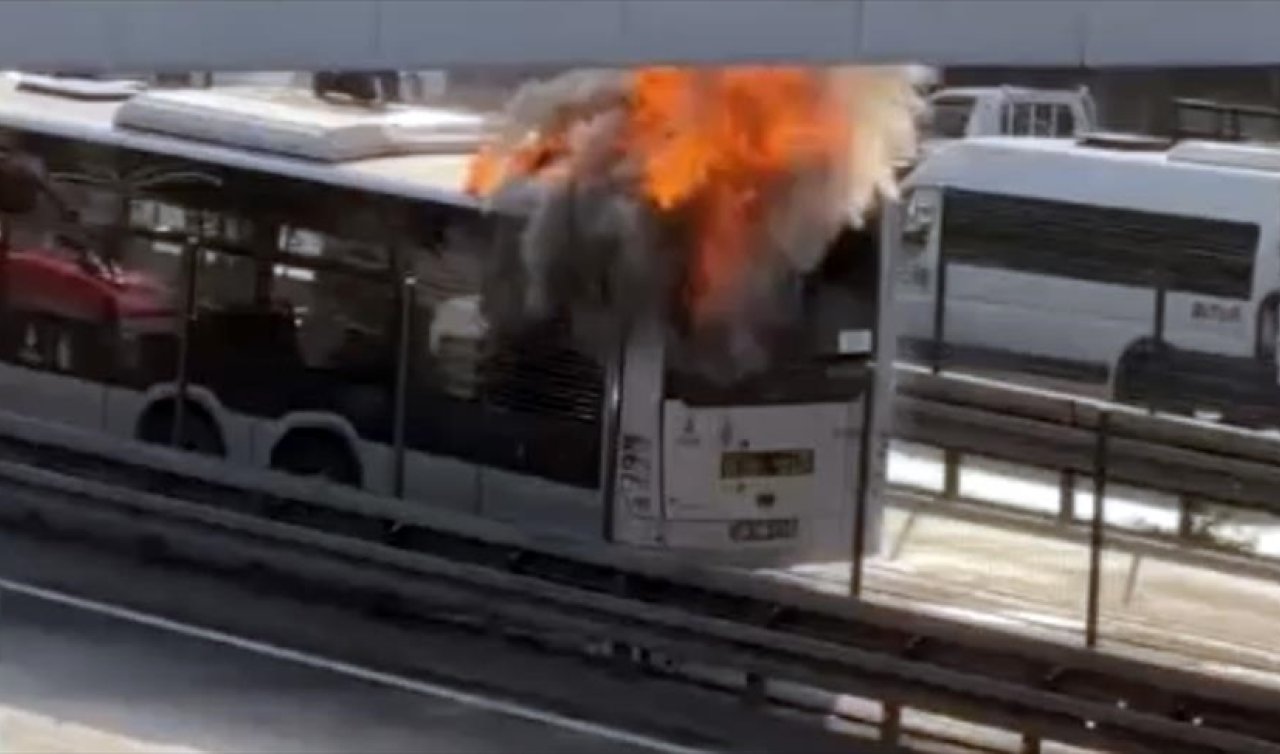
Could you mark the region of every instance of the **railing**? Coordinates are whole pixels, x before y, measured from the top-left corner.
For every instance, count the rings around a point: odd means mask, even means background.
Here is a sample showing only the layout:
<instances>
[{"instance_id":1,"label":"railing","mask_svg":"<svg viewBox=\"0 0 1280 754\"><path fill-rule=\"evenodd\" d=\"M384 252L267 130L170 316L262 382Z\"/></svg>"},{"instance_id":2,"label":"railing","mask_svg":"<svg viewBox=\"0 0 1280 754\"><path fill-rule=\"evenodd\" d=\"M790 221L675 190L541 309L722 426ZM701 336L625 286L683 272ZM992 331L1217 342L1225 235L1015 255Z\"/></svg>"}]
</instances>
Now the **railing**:
<instances>
[{"instance_id":1,"label":"railing","mask_svg":"<svg viewBox=\"0 0 1280 754\"><path fill-rule=\"evenodd\" d=\"M806 593L742 575L619 548L539 542L509 528L275 474L228 469L217 462L185 464L191 473L174 474L175 451L129 444L104 447L91 436L14 417L0 415L0 453L61 470L55 473L12 461L0 463L0 479L12 491L0 511L9 524L32 520L87 536L106 535L231 567L261 566L335 588L387 596L419 612L544 636L555 645L607 646L673 677L694 677L709 666L731 676L746 698L798 705L801 698L847 694L880 700L882 740L897 745L904 709L920 709L1021 732L1024 751L1037 751L1043 739L1123 752L1280 752L1280 723L1273 718L1280 696L1260 689L1044 641L991 632L838 597ZM961 382L946 380L913 386L907 379L904 426L941 431L986 415ZM1056 399L1027 398L1026 416L997 419L1053 440L1053 427L1068 431L1054 460L1083 468L1096 430L1083 410L1053 423ZM928 390L955 392L956 407L940 404ZM1125 450L1124 435L1114 435L1113 450Z\"/></svg>"},{"instance_id":2,"label":"railing","mask_svg":"<svg viewBox=\"0 0 1280 754\"><path fill-rule=\"evenodd\" d=\"M1223 504L1246 510L1280 515L1280 441L1241 430L1057 393L908 367L900 370L893 431L898 439L943 449L944 466L942 496L957 499L961 459L969 455L1056 471L1059 479L1059 505L1054 518L1074 536L1088 536L1089 580L1084 628L1087 645L1094 646L1098 640L1100 563L1104 548L1113 541L1138 554L1163 554L1184 562L1274 579L1280 576L1280 563L1240 552L1205 535L1195 524L1196 509L1205 504ZM1178 500L1178 524L1171 536L1116 531L1105 525L1108 485L1122 484L1172 495ZM1084 478L1092 482L1094 513L1082 522L1074 513L1077 483ZM1011 523L1035 526L1034 515L1002 514Z\"/></svg>"}]
</instances>

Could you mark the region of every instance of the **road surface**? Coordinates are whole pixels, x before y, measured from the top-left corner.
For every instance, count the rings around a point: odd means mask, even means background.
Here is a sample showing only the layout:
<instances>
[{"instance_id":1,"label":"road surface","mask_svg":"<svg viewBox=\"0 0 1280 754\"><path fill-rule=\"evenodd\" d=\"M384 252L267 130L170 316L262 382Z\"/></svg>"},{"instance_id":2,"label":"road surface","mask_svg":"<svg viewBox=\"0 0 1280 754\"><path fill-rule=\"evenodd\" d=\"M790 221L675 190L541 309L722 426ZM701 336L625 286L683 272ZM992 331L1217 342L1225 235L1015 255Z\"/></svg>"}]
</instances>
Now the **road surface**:
<instances>
[{"instance_id":1,"label":"road surface","mask_svg":"<svg viewBox=\"0 0 1280 754\"><path fill-rule=\"evenodd\" d=\"M419 693L217 642L0 589L0 751L4 754L84 751L99 754L140 754L144 752L252 752L256 754L372 752L382 754L540 751L565 753L681 751L679 747L626 742L608 734L569 729L550 716L544 720L519 717L469 702L469 697Z\"/></svg>"}]
</instances>

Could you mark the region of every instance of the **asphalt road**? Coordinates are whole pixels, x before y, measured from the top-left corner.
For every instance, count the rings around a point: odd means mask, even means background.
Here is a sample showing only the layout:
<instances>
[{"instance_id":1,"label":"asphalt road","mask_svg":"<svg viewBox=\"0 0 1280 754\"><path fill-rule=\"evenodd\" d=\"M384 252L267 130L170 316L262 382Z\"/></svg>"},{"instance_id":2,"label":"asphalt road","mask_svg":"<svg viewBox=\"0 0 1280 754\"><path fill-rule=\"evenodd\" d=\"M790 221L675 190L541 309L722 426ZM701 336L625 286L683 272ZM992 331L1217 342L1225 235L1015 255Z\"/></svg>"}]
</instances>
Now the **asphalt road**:
<instances>
[{"instance_id":1,"label":"asphalt road","mask_svg":"<svg viewBox=\"0 0 1280 754\"><path fill-rule=\"evenodd\" d=\"M97 753L176 752L349 754L358 751L380 754L499 752L651 752L662 748L635 744L550 722L520 717L446 696L417 693L209 640L193 637L0 589L0 753L93 751Z\"/></svg>"}]
</instances>

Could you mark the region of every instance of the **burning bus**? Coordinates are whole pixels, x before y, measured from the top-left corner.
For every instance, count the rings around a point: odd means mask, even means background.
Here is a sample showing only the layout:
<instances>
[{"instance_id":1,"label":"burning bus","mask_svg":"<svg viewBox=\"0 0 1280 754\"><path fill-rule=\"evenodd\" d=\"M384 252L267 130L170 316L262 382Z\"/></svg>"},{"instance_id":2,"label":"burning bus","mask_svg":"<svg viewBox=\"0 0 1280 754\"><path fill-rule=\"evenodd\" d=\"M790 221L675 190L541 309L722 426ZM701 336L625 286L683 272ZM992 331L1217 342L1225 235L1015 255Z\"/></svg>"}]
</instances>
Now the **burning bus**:
<instances>
[{"instance_id":1,"label":"burning bus","mask_svg":"<svg viewBox=\"0 0 1280 754\"><path fill-rule=\"evenodd\" d=\"M500 118L269 87L126 91L88 98L37 77L11 77L0 89L0 131L15 154L39 159L56 194L75 186L116 209L87 243L114 286L114 319L152 322L150 357L129 367L101 358L58 372L24 362L15 343L0 351L0 409L66 424L103 437L167 444L242 466L303 475L443 509L480 513L549 534L682 550L698 555L775 562L847 557L855 497L882 453L872 393L889 360L873 358L885 303L880 226L892 227L892 158L911 134L913 100L906 78L889 71L647 69L633 72L580 72L525 89ZM6 297L4 321L17 321L27 305ZM8 225L30 222L31 212L10 214ZM54 307L58 323L76 319Z\"/></svg>"}]
</instances>

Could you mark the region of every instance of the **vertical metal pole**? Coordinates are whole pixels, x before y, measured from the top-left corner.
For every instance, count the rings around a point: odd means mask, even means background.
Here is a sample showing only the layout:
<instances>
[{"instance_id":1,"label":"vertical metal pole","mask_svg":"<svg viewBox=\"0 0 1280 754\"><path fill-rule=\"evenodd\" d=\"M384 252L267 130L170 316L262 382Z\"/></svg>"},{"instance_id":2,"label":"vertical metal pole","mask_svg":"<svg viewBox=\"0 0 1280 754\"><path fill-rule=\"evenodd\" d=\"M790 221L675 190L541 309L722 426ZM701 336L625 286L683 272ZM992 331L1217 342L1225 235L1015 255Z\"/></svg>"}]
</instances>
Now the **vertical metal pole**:
<instances>
[{"instance_id":1,"label":"vertical metal pole","mask_svg":"<svg viewBox=\"0 0 1280 754\"><path fill-rule=\"evenodd\" d=\"M200 246L198 237L189 236L184 240L182 273L183 279L183 300L182 323L179 335L179 350L176 367L176 396L172 429L171 444L175 447L181 447L182 439L185 435L186 405L189 383L189 362L191 331L194 320L196 289L197 257L200 252Z\"/></svg>"},{"instance_id":2,"label":"vertical metal pole","mask_svg":"<svg viewBox=\"0 0 1280 754\"><path fill-rule=\"evenodd\" d=\"M877 285L869 324L871 336L871 368L863 395L862 427L860 433L853 521L849 587L850 596L860 598L864 585L864 569L868 538L872 532L868 524L873 487L872 478L877 471L876 458L883 451L887 456L887 448L880 445L882 439L887 445L886 426L889 415L887 408L892 392L896 333L893 328L891 304L894 278L894 266L902 236L902 209L897 202L885 202L880 213L880 236L877 245Z\"/></svg>"},{"instance_id":3,"label":"vertical metal pole","mask_svg":"<svg viewBox=\"0 0 1280 754\"><path fill-rule=\"evenodd\" d=\"M412 320L416 305L416 277L411 273L401 277L399 289L400 296L399 330L393 404L393 496L403 499L405 486L406 451L405 442L407 421L408 393L410 386L413 329Z\"/></svg>"},{"instance_id":4,"label":"vertical metal pole","mask_svg":"<svg viewBox=\"0 0 1280 754\"><path fill-rule=\"evenodd\" d=\"M946 248L945 241L938 244L935 290L935 300L933 316L933 338L932 371L935 375L942 369L943 353L945 345L945 304L947 293L947 271Z\"/></svg>"},{"instance_id":5,"label":"vertical metal pole","mask_svg":"<svg viewBox=\"0 0 1280 754\"><path fill-rule=\"evenodd\" d=\"M601 452L599 465L600 471L601 535L603 542L614 542L618 454L621 419L622 385L626 360L627 343L631 334L631 327L626 327L623 331L615 352L605 366L603 404L601 408Z\"/></svg>"},{"instance_id":6,"label":"vertical metal pole","mask_svg":"<svg viewBox=\"0 0 1280 754\"><path fill-rule=\"evenodd\" d=\"M858 473L854 512L852 549L850 569L850 595L855 598L860 597L863 589L864 565L866 546L867 508L871 482L870 478L874 467L873 458L876 437L874 430L875 402L878 398L875 379L869 379L863 397L863 411L857 472Z\"/></svg>"},{"instance_id":7,"label":"vertical metal pole","mask_svg":"<svg viewBox=\"0 0 1280 754\"><path fill-rule=\"evenodd\" d=\"M1166 327L1166 310L1167 286L1163 274L1156 283L1155 294L1153 324L1153 339L1157 345L1163 345Z\"/></svg>"},{"instance_id":8,"label":"vertical metal pole","mask_svg":"<svg viewBox=\"0 0 1280 754\"><path fill-rule=\"evenodd\" d=\"M1094 473L1094 507L1090 541L1090 565L1088 577L1088 597L1086 621L1086 645L1090 648L1097 647L1099 623L1102 557L1104 542L1106 482L1107 478L1107 449L1109 426L1109 413L1103 410L1099 415L1097 432L1095 438Z\"/></svg>"},{"instance_id":9,"label":"vertical metal pole","mask_svg":"<svg viewBox=\"0 0 1280 754\"><path fill-rule=\"evenodd\" d=\"M1162 271L1156 285L1154 305L1155 309L1153 319L1153 338L1158 352L1163 346L1166 327L1166 307L1167 293L1166 276ZM1154 413L1158 402L1155 396L1148 395L1147 404L1149 413Z\"/></svg>"}]
</instances>

